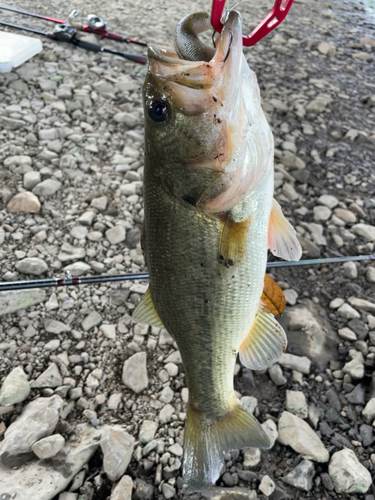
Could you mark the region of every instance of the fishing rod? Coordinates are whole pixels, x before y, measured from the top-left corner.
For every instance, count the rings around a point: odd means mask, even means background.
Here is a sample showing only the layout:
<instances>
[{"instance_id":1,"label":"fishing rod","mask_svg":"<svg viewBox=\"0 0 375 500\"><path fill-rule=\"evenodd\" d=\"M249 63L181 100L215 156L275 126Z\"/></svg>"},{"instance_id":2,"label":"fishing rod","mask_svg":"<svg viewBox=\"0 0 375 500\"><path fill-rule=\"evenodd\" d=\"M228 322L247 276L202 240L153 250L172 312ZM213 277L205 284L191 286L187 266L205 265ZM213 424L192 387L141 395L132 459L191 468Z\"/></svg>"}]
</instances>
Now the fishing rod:
<instances>
[{"instance_id":1,"label":"fishing rod","mask_svg":"<svg viewBox=\"0 0 375 500\"><path fill-rule=\"evenodd\" d=\"M136 274L114 275L87 277L73 277L68 270L63 278L50 278L38 280L30 280L7 282L0 282L0 291L19 290L52 287L71 286L75 286L87 284L98 284L110 282L115 282L133 280L145 280L149 279L149 274L144 273ZM267 268L275 268L314 265L322 264L339 263L352 261L375 260L375 254L369 255L315 259L287 262L282 261L278 262L267 262Z\"/></svg>"},{"instance_id":2,"label":"fishing rod","mask_svg":"<svg viewBox=\"0 0 375 500\"><path fill-rule=\"evenodd\" d=\"M106 31L107 22L100 17L93 14L87 15L87 24L82 24L75 19L79 13L77 9L73 9L68 18L70 24L76 29L80 31L92 33L117 41L136 44L142 46L147 46L147 43L142 42L124 35L113 32ZM0 9L21 14L55 23L56 24L67 24L66 21L18 9L11 7L0 5Z\"/></svg>"},{"instance_id":3,"label":"fishing rod","mask_svg":"<svg viewBox=\"0 0 375 500\"><path fill-rule=\"evenodd\" d=\"M41 31L31 28L10 23L1 20L0 25L3 25L41 35L53 40L63 42L72 43L72 44L87 50L95 52L99 52L110 53L141 64L147 64L147 57L141 54L123 52L106 48L100 45L89 42L76 38L77 30L72 26L68 24L60 24L56 26L52 32L47 32Z\"/></svg>"}]
</instances>

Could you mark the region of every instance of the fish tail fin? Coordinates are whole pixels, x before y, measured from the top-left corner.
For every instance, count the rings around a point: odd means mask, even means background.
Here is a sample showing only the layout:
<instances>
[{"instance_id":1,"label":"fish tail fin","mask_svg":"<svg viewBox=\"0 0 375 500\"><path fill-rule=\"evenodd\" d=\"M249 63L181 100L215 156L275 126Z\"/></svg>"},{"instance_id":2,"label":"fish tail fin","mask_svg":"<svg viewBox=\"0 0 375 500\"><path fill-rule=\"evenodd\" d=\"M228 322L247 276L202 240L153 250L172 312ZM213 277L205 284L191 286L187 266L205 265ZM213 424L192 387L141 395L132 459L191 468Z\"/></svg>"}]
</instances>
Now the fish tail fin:
<instances>
[{"instance_id":1,"label":"fish tail fin","mask_svg":"<svg viewBox=\"0 0 375 500\"><path fill-rule=\"evenodd\" d=\"M238 401L234 408L226 413L221 419L215 422L200 413L188 405L184 442L183 479L188 483L190 488L198 489L215 483L219 477L224 463L224 454L232 450L251 447L267 449L271 446L269 438L253 415L248 412Z\"/></svg>"}]
</instances>

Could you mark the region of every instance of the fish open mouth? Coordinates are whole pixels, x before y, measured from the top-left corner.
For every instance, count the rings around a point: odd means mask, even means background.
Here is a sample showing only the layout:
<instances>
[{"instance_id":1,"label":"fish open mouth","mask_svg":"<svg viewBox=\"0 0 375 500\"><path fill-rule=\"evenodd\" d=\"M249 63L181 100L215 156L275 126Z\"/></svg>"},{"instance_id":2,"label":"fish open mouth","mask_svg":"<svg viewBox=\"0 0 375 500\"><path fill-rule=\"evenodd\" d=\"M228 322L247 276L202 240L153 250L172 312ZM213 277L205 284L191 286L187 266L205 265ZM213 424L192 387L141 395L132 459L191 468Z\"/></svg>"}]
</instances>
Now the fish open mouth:
<instances>
[{"instance_id":1,"label":"fish open mouth","mask_svg":"<svg viewBox=\"0 0 375 500\"><path fill-rule=\"evenodd\" d=\"M210 88L216 81L216 84L222 86L227 83L223 77L225 74L233 80L238 76L241 69L242 49L242 26L240 14L236 11L229 11L221 34L216 36L214 41L215 47L211 49L205 46L205 55L209 54L211 57L206 60L190 60L181 58L176 51L165 47L149 46L148 54L149 62L149 69L155 76L179 83L181 85L194 88ZM196 37L197 43L200 43Z\"/></svg>"}]
</instances>

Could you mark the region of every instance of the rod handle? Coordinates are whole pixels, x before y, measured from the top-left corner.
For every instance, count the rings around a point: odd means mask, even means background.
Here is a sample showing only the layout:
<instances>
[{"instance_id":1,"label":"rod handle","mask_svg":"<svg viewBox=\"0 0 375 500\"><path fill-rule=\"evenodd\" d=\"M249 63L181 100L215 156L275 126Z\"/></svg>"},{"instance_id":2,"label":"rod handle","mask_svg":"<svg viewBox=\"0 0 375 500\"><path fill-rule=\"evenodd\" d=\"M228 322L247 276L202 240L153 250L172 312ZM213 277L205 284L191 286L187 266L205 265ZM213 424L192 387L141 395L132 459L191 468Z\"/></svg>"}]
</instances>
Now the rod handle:
<instances>
[{"instance_id":1,"label":"rod handle","mask_svg":"<svg viewBox=\"0 0 375 500\"><path fill-rule=\"evenodd\" d=\"M75 38L73 38L72 41L73 44L87 50L97 52L101 52L103 51L103 47L97 44L96 44L82 40Z\"/></svg>"}]
</instances>

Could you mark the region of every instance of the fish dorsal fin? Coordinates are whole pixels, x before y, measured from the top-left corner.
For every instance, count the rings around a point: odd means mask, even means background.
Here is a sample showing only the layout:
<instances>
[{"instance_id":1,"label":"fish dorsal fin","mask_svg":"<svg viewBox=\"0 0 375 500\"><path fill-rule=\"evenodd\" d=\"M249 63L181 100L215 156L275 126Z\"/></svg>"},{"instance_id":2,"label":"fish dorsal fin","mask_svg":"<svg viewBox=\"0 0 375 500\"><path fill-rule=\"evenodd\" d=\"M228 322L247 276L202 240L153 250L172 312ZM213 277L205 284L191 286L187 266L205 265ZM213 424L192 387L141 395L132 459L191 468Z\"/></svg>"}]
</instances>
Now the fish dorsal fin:
<instances>
[{"instance_id":1,"label":"fish dorsal fin","mask_svg":"<svg viewBox=\"0 0 375 500\"><path fill-rule=\"evenodd\" d=\"M281 315L285 309L286 305L285 295L280 287L269 275L265 274L264 283L264 287L263 292L261 298L261 302L265 309L269 312L275 315Z\"/></svg>"},{"instance_id":2,"label":"fish dorsal fin","mask_svg":"<svg viewBox=\"0 0 375 500\"><path fill-rule=\"evenodd\" d=\"M260 306L252 327L250 331L242 343L239 352L241 363L248 368L255 370L265 369L275 363L280 356L285 351L287 344L287 339L284 330L271 313L264 310L263 306Z\"/></svg>"},{"instance_id":3,"label":"fish dorsal fin","mask_svg":"<svg viewBox=\"0 0 375 500\"><path fill-rule=\"evenodd\" d=\"M137 322L148 324L155 327L164 328L164 326L155 308L151 295L150 289L148 288L144 296L135 309L132 316L133 320Z\"/></svg>"},{"instance_id":4,"label":"fish dorsal fin","mask_svg":"<svg viewBox=\"0 0 375 500\"><path fill-rule=\"evenodd\" d=\"M273 201L269 224L268 235L268 246L272 253L274 255L288 261L297 261L301 258L302 250L295 231L283 214L280 206L275 199Z\"/></svg>"}]
</instances>

